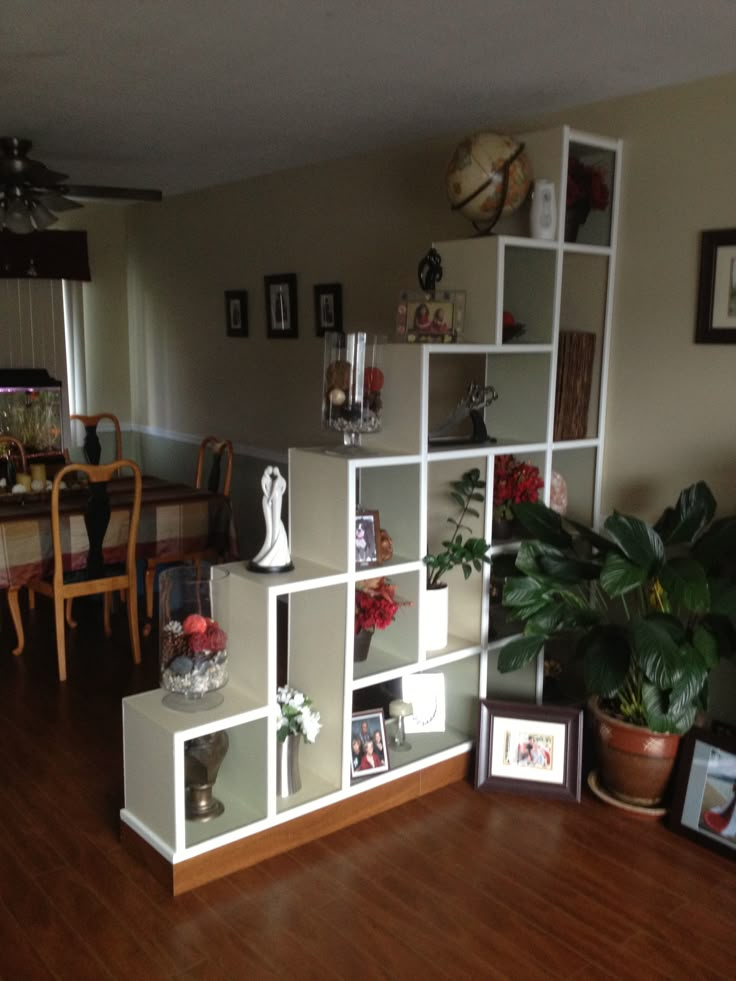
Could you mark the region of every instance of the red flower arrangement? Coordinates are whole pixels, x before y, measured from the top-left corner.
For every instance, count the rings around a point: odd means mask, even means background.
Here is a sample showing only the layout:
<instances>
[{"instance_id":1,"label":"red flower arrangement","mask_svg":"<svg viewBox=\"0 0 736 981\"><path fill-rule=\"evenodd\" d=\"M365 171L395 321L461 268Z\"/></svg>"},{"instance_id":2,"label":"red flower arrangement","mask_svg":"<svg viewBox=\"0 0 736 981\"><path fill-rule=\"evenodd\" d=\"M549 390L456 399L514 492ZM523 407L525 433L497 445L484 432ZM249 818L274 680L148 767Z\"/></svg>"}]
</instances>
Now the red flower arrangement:
<instances>
[{"instance_id":1,"label":"red flower arrangement","mask_svg":"<svg viewBox=\"0 0 736 981\"><path fill-rule=\"evenodd\" d=\"M379 578L365 581L361 588L356 588L355 599L355 632L356 636L361 630L373 631L386 629L393 621L398 610L402 606L410 605L409 601L400 601L395 598L395 588L385 576Z\"/></svg>"},{"instance_id":2,"label":"red flower arrangement","mask_svg":"<svg viewBox=\"0 0 736 981\"><path fill-rule=\"evenodd\" d=\"M538 500L538 492L544 485L537 467L531 464L518 461L512 454L503 454L496 457L494 471L494 513L496 517L509 520L514 516L510 506L515 503L528 502L533 503Z\"/></svg>"},{"instance_id":3,"label":"red flower arrangement","mask_svg":"<svg viewBox=\"0 0 736 981\"><path fill-rule=\"evenodd\" d=\"M579 158L570 156L568 163L566 209L576 209L579 213L581 223L585 221L590 210L605 210L608 206L610 198L610 191L605 179L606 175L602 167L584 164Z\"/></svg>"}]
</instances>

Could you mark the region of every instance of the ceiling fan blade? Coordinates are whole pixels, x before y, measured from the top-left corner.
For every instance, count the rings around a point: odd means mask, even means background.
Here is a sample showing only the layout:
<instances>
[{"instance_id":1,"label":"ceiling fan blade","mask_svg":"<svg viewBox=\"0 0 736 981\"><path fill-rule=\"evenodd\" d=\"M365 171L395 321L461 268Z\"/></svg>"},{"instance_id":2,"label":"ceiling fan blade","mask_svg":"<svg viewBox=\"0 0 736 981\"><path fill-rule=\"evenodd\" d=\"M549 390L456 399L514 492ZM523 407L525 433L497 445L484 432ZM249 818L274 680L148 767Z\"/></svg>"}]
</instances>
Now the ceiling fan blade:
<instances>
[{"instance_id":1,"label":"ceiling fan blade","mask_svg":"<svg viewBox=\"0 0 736 981\"><path fill-rule=\"evenodd\" d=\"M81 204L62 195L62 194L52 190L40 193L36 197L37 200L52 211L57 212L82 208Z\"/></svg>"},{"instance_id":2,"label":"ceiling fan blade","mask_svg":"<svg viewBox=\"0 0 736 981\"><path fill-rule=\"evenodd\" d=\"M86 199L113 199L161 202L163 196L160 190L83 185L64 185L57 188L60 193L70 197Z\"/></svg>"}]
</instances>

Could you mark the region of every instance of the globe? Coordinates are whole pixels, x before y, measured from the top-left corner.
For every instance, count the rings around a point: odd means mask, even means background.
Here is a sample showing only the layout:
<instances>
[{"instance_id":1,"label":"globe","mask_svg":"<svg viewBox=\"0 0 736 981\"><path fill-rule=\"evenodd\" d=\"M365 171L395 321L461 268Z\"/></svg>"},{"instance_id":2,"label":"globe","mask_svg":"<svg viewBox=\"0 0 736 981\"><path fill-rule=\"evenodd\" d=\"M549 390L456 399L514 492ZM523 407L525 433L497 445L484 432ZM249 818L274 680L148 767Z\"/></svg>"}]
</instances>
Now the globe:
<instances>
[{"instance_id":1,"label":"globe","mask_svg":"<svg viewBox=\"0 0 736 981\"><path fill-rule=\"evenodd\" d=\"M476 225L484 226L484 231L489 231L500 217L512 213L522 205L528 195L531 183L531 167L523 145L511 137L491 132L480 132L467 137L458 145L448 166L446 178L448 195L453 209L459 211ZM504 191L506 172L509 179Z\"/></svg>"}]
</instances>

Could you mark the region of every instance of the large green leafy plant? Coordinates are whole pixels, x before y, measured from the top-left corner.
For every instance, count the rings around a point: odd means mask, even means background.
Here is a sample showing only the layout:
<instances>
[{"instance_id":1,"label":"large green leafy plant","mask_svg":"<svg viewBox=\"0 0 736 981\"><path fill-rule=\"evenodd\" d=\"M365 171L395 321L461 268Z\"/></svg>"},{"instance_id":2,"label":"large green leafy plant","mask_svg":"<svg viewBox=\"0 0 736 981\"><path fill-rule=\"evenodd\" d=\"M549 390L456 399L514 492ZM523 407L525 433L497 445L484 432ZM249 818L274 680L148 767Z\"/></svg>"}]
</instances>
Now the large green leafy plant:
<instances>
[{"instance_id":1,"label":"large green leafy plant","mask_svg":"<svg viewBox=\"0 0 736 981\"><path fill-rule=\"evenodd\" d=\"M736 646L736 517L715 519L716 502L707 484L700 482L682 491L675 508L668 508L654 526L640 519L615 512L605 522L603 535L562 517L542 504L516 504L514 514L534 539L522 543L515 564L521 575L509 578L504 586L503 605L524 623L523 634L507 643L499 653L499 668L502 673L518 669L536 657L550 638L566 637L575 643L577 654L583 657L587 692L600 696L604 708L629 722L660 732L684 733L693 725L697 711L706 707L708 676L722 656L732 656Z\"/></svg>"},{"instance_id":2,"label":"large green leafy plant","mask_svg":"<svg viewBox=\"0 0 736 981\"><path fill-rule=\"evenodd\" d=\"M489 564L490 560L487 553L491 546L482 538L469 535L464 538L464 533L472 530L465 522L469 516L480 518L480 513L474 505L484 503L484 490L487 484L481 478L479 469L473 468L463 474L460 480L451 482L450 496L458 508L458 517L448 517L447 521L453 528L453 534L449 538L441 542L443 550L425 555L424 562L427 567L427 587L431 589L439 588L446 573L457 566L462 568L465 579L469 578L473 571L480 571L484 562Z\"/></svg>"}]
</instances>

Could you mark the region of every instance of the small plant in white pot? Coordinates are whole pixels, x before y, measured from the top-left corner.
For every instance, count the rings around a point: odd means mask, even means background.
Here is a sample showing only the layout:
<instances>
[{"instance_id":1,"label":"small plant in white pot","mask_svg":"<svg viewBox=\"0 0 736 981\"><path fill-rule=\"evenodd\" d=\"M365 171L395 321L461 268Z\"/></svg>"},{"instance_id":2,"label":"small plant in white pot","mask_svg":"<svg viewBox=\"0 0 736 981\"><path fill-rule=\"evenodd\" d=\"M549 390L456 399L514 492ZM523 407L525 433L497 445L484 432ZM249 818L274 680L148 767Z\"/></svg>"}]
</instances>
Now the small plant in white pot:
<instances>
[{"instance_id":1,"label":"small plant in white pot","mask_svg":"<svg viewBox=\"0 0 736 981\"><path fill-rule=\"evenodd\" d=\"M453 568L460 567L466 580L475 571L480 572L484 563L490 563L489 551L490 545L484 538L467 534L473 531L466 522L469 517L480 519L481 515L476 506L484 503L485 482L481 478L479 469L474 468L465 472L460 480L451 482L450 497L459 508L458 517L448 517L447 522L454 528L451 537L441 542L442 550L426 554L424 560L427 570L425 609L429 609L429 614L425 621L426 650L437 650L447 646L448 618L448 587L444 578Z\"/></svg>"}]
</instances>

